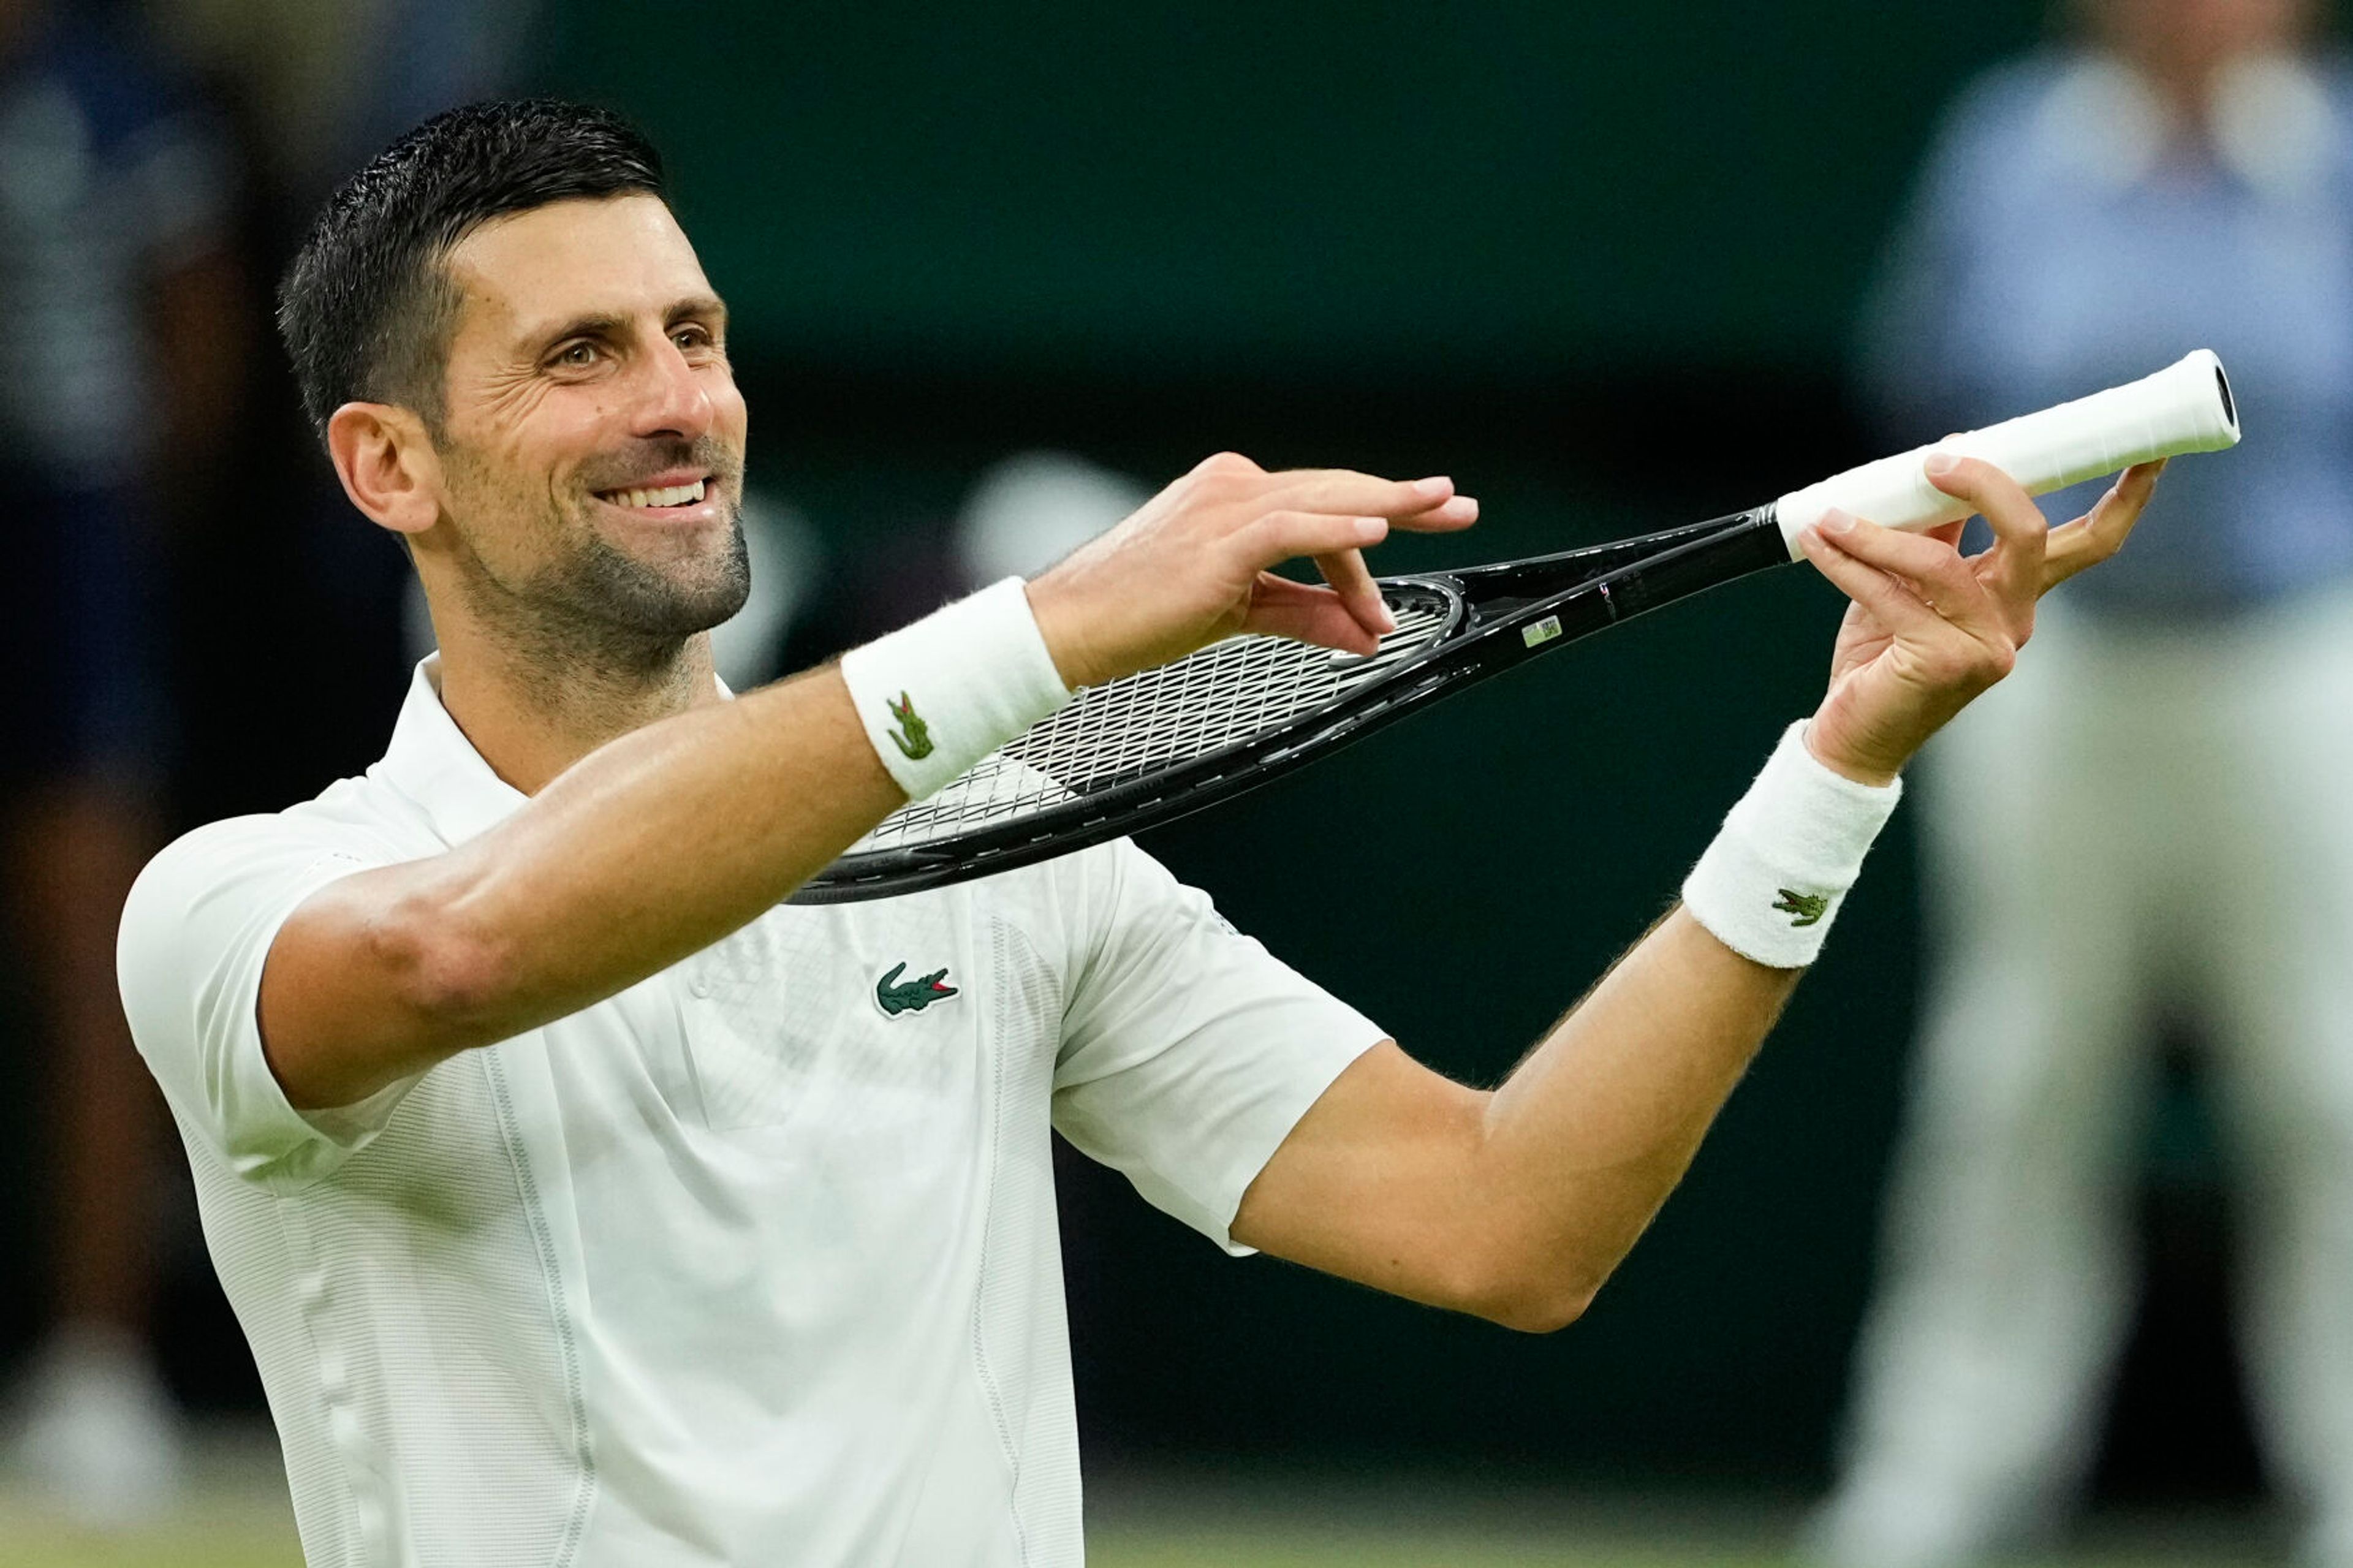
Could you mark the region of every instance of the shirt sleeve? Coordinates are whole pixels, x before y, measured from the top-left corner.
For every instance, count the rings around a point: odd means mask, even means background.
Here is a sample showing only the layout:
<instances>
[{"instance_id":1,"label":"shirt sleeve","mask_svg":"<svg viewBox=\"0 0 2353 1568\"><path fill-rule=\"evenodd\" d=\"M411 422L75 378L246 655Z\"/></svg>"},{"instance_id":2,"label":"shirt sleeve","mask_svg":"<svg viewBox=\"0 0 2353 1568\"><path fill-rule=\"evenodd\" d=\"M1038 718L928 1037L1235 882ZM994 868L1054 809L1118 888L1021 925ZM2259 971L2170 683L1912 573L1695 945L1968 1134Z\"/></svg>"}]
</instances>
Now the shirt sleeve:
<instances>
[{"instance_id":1,"label":"shirt sleeve","mask_svg":"<svg viewBox=\"0 0 2353 1568\"><path fill-rule=\"evenodd\" d=\"M416 1079L397 1082L355 1106L305 1113L290 1106L264 1056L257 1010L261 975L276 935L290 914L314 892L346 875L397 858L363 842L340 841L331 830L291 825L280 816L253 816L217 823L186 835L150 862L131 890L118 937L118 979L132 1037L188 1136L205 1140L239 1176L277 1191L300 1190L328 1174L379 1132Z\"/></svg>"},{"instance_id":2,"label":"shirt sleeve","mask_svg":"<svg viewBox=\"0 0 2353 1568\"><path fill-rule=\"evenodd\" d=\"M1054 1089L1054 1125L1082 1152L1124 1173L1145 1199L1240 1257L1253 1250L1232 1243L1229 1227L1245 1191L1299 1120L1347 1066L1386 1036L1377 1026L1271 956L1261 943L1234 931L1199 891L1181 884L1155 861L1125 841L1091 854L1086 926L1066 1005Z\"/></svg>"}]
</instances>

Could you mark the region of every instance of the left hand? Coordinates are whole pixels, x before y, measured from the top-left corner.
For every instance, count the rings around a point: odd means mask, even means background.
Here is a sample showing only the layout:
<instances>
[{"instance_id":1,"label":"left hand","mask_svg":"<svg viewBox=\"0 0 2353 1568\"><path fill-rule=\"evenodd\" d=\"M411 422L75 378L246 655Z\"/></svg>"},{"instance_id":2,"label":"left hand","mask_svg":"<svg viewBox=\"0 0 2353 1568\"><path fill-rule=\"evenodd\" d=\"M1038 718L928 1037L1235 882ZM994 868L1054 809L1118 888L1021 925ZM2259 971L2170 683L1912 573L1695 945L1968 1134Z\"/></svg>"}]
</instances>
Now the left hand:
<instances>
[{"instance_id":1,"label":"left hand","mask_svg":"<svg viewBox=\"0 0 2353 1568\"><path fill-rule=\"evenodd\" d=\"M1834 649L1829 691L1806 732L1809 748L1826 766L1867 784L1889 784L1925 741L1975 697L2007 674L2032 631L2037 603L2049 587L2114 554L2132 530L2155 487L2163 461L2129 468L2086 516L2051 530L2031 498L2011 478L1979 458L1931 458L1927 478L1941 489L1973 505L1993 528L1995 542L1974 558L1959 554L1960 522L1919 534L1901 532L1835 510L1799 539L1810 560L1852 599Z\"/></svg>"}]
</instances>

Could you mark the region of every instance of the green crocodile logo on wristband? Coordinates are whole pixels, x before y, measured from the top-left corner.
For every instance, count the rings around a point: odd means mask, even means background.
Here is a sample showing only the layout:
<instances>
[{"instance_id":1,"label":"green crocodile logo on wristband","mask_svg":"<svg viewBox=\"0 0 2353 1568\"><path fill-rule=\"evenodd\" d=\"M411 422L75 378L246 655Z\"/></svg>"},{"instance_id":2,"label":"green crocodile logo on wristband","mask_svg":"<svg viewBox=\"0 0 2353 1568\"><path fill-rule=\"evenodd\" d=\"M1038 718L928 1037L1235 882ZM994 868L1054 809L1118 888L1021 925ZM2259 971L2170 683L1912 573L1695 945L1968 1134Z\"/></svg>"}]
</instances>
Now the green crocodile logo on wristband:
<instances>
[{"instance_id":1,"label":"green crocodile logo on wristband","mask_svg":"<svg viewBox=\"0 0 2353 1568\"><path fill-rule=\"evenodd\" d=\"M1819 922L1828 911L1830 895L1821 893L1807 894L1781 888L1778 900L1771 906L1775 910L1793 915L1790 924L1794 928L1810 927Z\"/></svg>"},{"instance_id":2,"label":"green crocodile logo on wristband","mask_svg":"<svg viewBox=\"0 0 2353 1568\"><path fill-rule=\"evenodd\" d=\"M896 701L886 698L886 706L901 728L886 731L902 754L911 761L920 761L931 755L935 746L929 735L927 723L914 712L910 694L902 690Z\"/></svg>"}]
</instances>

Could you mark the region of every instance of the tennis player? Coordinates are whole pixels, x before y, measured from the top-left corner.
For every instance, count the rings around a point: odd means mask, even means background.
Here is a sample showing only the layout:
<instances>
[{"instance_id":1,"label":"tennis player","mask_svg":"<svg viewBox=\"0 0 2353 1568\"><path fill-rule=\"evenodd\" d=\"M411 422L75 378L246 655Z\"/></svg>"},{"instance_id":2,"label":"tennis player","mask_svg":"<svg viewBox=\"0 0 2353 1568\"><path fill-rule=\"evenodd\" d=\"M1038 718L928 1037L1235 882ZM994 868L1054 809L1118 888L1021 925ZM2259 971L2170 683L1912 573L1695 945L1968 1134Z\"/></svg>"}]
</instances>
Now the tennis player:
<instances>
[{"instance_id":1,"label":"tennis player","mask_svg":"<svg viewBox=\"0 0 2353 1568\"><path fill-rule=\"evenodd\" d=\"M261 1368L311 1563L1046 1565L1081 1561L1079 1476L1048 1142L1055 1129L1205 1236L1531 1331L1574 1320L1662 1201L1813 952L1923 738L2010 668L2044 588L2120 542L2155 480L2136 470L2087 518L2052 533L2016 485L1970 461L1940 476L1994 524L1987 553L1834 518L1807 548L1852 599L1821 709L1788 732L1668 914L1491 1094L1447 1081L1247 938L1127 843L895 900L812 909L779 901L891 813L1093 684L1250 630L1369 652L1386 615L1358 552L1393 529L1458 529L1477 509L1451 484L1208 459L1108 534L1029 584L1009 580L818 670L732 699L712 676L708 632L743 602L745 405L729 374L726 312L670 210L652 149L605 112L540 100L454 110L404 138L333 196L284 285L281 321L306 401L352 502L410 547L438 632L381 763L309 803L197 829L148 867L124 913L120 973L132 1029L184 1131L213 1256ZM1328 584L1287 584L1266 569L1304 555Z\"/></svg>"}]
</instances>

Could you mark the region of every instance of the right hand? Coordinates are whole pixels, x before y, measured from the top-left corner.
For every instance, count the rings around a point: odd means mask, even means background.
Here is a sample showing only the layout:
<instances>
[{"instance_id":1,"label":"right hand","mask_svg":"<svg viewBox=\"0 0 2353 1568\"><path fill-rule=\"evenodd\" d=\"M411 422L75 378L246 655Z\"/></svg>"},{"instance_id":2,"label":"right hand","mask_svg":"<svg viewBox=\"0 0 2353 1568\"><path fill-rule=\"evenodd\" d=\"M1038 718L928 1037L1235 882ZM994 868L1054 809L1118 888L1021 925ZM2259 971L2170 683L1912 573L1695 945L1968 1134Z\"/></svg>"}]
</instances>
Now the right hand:
<instances>
[{"instance_id":1,"label":"right hand","mask_svg":"<svg viewBox=\"0 0 2353 1568\"><path fill-rule=\"evenodd\" d=\"M1395 527L1421 531L1456 531L1476 521L1478 505L1444 478L1398 482L1348 470L1267 471L1247 458L1227 452L1208 458L1113 530L1092 541L1028 585L1029 603L1060 673L1071 688L1094 685L1173 660L1239 632L1280 635L1358 655L1370 655L1394 622L1360 554ZM1276 575L1269 568L1296 557L1314 557L1328 585L1304 584Z\"/></svg>"},{"instance_id":2,"label":"right hand","mask_svg":"<svg viewBox=\"0 0 2353 1568\"><path fill-rule=\"evenodd\" d=\"M1982 459L1948 458L1927 472L1932 484L1970 504L1993 529L1994 544L1973 557L1958 553L1959 523L1913 535L1839 513L1799 536L1800 545L1820 571L1852 599L1834 648L1830 689L1809 726L1806 743L1825 766L1866 784L1887 784L1925 742L1973 699L2009 672L2033 629L2039 600L2054 584L2114 554L2129 534L2154 490L2163 461L2129 468L2087 515L2053 531L2017 481Z\"/></svg>"}]
</instances>

